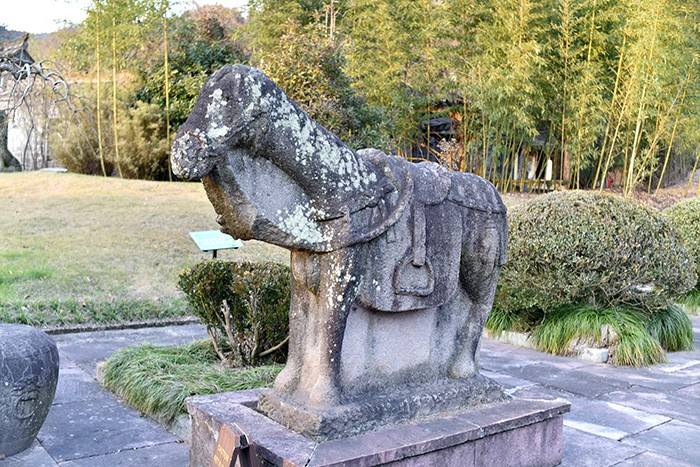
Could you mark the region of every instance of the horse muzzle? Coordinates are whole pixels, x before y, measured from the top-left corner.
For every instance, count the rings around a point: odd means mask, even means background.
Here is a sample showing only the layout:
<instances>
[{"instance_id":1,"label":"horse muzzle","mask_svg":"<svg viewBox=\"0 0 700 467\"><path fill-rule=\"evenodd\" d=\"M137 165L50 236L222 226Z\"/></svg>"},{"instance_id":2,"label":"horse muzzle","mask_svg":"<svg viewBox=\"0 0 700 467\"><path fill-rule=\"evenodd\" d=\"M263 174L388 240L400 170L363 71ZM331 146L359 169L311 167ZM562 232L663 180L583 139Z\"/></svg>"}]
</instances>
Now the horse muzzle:
<instances>
[{"instance_id":1,"label":"horse muzzle","mask_svg":"<svg viewBox=\"0 0 700 467\"><path fill-rule=\"evenodd\" d=\"M205 133L197 128L192 130L186 129L180 129L172 147L172 166L174 174L183 179L190 180L195 180L200 179L211 171L215 164L216 160L216 156L211 149L209 141Z\"/></svg>"}]
</instances>

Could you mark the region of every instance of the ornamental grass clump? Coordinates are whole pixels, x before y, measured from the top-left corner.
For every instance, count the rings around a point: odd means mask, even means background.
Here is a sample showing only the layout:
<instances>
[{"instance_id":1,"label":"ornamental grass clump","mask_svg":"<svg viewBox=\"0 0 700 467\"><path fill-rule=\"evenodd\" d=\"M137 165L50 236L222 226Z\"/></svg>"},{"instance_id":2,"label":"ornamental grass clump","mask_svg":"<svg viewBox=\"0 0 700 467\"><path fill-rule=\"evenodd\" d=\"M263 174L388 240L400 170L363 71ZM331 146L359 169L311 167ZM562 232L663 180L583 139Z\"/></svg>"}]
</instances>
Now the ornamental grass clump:
<instances>
[{"instance_id":1,"label":"ornamental grass clump","mask_svg":"<svg viewBox=\"0 0 700 467\"><path fill-rule=\"evenodd\" d=\"M164 423L171 423L178 415L187 413L184 402L187 397L194 395L202 395L270 386L283 366L275 364L255 367L233 368L220 361L210 341L204 340L185 345L168 347L145 345L123 349L113 354L105 363L102 373L105 386L125 400L130 405Z\"/></svg>"},{"instance_id":2,"label":"ornamental grass clump","mask_svg":"<svg viewBox=\"0 0 700 467\"><path fill-rule=\"evenodd\" d=\"M697 281L694 261L679 235L661 214L634 201L615 196L589 192L573 191L550 193L511 210L509 217L508 263L502 270L493 311L486 326L496 333L511 330L529 332L538 349L561 355L575 354L582 346L603 347L611 348L611 363L623 365L645 365L665 360L664 352L692 348L692 325L673 303L694 287Z\"/></svg>"},{"instance_id":3,"label":"ornamental grass clump","mask_svg":"<svg viewBox=\"0 0 700 467\"><path fill-rule=\"evenodd\" d=\"M220 359L239 366L254 365L264 359L284 362L284 352L288 337L288 314L291 292L289 267L275 263L226 262L214 260L202 262L182 272L178 284L187 297L195 315L199 317L206 326L216 353Z\"/></svg>"},{"instance_id":4,"label":"ornamental grass clump","mask_svg":"<svg viewBox=\"0 0 700 467\"><path fill-rule=\"evenodd\" d=\"M543 351L559 355L570 355L576 353L577 346L582 345L589 347L608 347L610 351L610 360L612 364L637 366L653 364L665 360L664 351L660 343L645 330L646 317L641 313L632 309L622 308L599 308L588 305L574 305L563 307L545 315L541 324L533 329L532 338L537 348Z\"/></svg>"}]
</instances>

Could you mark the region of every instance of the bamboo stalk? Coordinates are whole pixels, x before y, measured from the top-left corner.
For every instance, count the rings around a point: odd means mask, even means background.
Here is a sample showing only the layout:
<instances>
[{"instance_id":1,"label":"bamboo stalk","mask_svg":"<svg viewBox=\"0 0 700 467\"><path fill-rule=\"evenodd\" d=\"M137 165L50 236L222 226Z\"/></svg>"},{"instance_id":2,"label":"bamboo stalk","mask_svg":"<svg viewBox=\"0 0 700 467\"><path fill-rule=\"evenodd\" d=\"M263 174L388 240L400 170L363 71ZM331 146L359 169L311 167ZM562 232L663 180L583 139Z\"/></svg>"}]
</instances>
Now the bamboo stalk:
<instances>
[{"instance_id":1,"label":"bamboo stalk","mask_svg":"<svg viewBox=\"0 0 700 467\"><path fill-rule=\"evenodd\" d=\"M694 182L694 180L696 171L700 162L700 146L697 150L696 158L693 167L689 176L687 188L686 193L691 189ZM698 185L698 195L700 195L700 182Z\"/></svg>"},{"instance_id":2,"label":"bamboo stalk","mask_svg":"<svg viewBox=\"0 0 700 467\"><path fill-rule=\"evenodd\" d=\"M594 189L596 186L600 175L604 181L606 176L608 164L606 162L606 169L604 172L600 172L602 162L605 156L605 150L610 128L610 125L613 115L614 108L621 78L621 72L625 47L627 36L623 33L623 41L620 50L620 55L617 68L614 87L610 105L610 111L607 119L606 120L606 128L601 149L593 185ZM609 163L609 156L607 160Z\"/></svg>"},{"instance_id":3,"label":"bamboo stalk","mask_svg":"<svg viewBox=\"0 0 700 467\"><path fill-rule=\"evenodd\" d=\"M117 106L117 81L116 66L117 68L116 59L116 22L113 11L112 18L112 94L113 128L114 139L115 159L117 166L119 177L123 179L123 174L119 157L118 125Z\"/></svg>"},{"instance_id":4,"label":"bamboo stalk","mask_svg":"<svg viewBox=\"0 0 700 467\"><path fill-rule=\"evenodd\" d=\"M663 165L655 191L655 195L658 192L662 184L663 179L666 171L670 156L674 139L678 124L679 120L679 116L677 116L674 123L672 131L667 150L665 156Z\"/></svg>"},{"instance_id":5,"label":"bamboo stalk","mask_svg":"<svg viewBox=\"0 0 700 467\"><path fill-rule=\"evenodd\" d=\"M641 128L644 118L643 110L644 111L647 86L647 80L644 80L644 82L640 99L635 128L632 150L628 167L627 180L623 192L625 196L629 196L633 189L633 180L637 153L638 152L642 134L641 132ZM647 61L650 62L654 52L657 35L658 17L658 9L654 18L653 29L650 46L648 52Z\"/></svg>"},{"instance_id":6,"label":"bamboo stalk","mask_svg":"<svg viewBox=\"0 0 700 467\"><path fill-rule=\"evenodd\" d=\"M604 187L604 183L607 175L612 158L615 147L616 142L623 122L624 114L626 110L628 102L629 97L631 93L631 85L625 94L620 112L614 132L613 136L608 153L608 156L603 170L601 173L602 177L601 178L600 190L602 191ZM626 157L624 163L627 163Z\"/></svg>"},{"instance_id":7,"label":"bamboo stalk","mask_svg":"<svg viewBox=\"0 0 700 467\"><path fill-rule=\"evenodd\" d=\"M98 147L100 163L103 176L107 176L104 157L101 118L101 59L100 42L101 44L100 35L100 14L99 8L95 10L96 18L96 52L97 82L96 105L96 119L98 138Z\"/></svg>"},{"instance_id":8,"label":"bamboo stalk","mask_svg":"<svg viewBox=\"0 0 700 467\"><path fill-rule=\"evenodd\" d=\"M165 105L166 129L166 139L168 150L168 173L169 181L173 182L172 165L171 140L170 113L170 91L169 68L169 56L168 33L167 10L167 3L166 1L163 16L163 29L164 51L164 83Z\"/></svg>"}]
</instances>

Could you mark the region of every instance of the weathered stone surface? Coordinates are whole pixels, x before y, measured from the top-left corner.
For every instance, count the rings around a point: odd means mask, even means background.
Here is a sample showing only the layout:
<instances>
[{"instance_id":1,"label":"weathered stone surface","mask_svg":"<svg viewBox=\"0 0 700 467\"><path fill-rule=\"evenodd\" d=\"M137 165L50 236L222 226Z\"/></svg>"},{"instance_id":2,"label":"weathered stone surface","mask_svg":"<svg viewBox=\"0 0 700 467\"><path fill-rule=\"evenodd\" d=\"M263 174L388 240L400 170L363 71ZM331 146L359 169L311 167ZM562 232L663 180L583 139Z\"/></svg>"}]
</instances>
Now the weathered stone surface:
<instances>
[{"instance_id":1,"label":"weathered stone surface","mask_svg":"<svg viewBox=\"0 0 700 467\"><path fill-rule=\"evenodd\" d=\"M696 465L680 461L679 460L650 452L644 452L614 465L617 467L692 467Z\"/></svg>"},{"instance_id":2,"label":"weathered stone surface","mask_svg":"<svg viewBox=\"0 0 700 467\"><path fill-rule=\"evenodd\" d=\"M537 383L527 380L509 375L495 372L488 370L481 369L480 373L485 376L495 381L504 387L510 390L527 388L536 385Z\"/></svg>"},{"instance_id":3,"label":"weathered stone surface","mask_svg":"<svg viewBox=\"0 0 700 467\"><path fill-rule=\"evenodd\" d=\"M475 442L475 466L556 466L562 461L564 439L561 418L559 417L548 422L535 423L521 428L517 428L506 431L491 429L492 434Z\"/></svg>"},{"instance_id":4,"label":"weathered stone surface","mask_svg":"<svg viewBox=\"0 0 700 467\"><path fill-rule=\"evenodd\" d=\"M310 118L261 72L238 64L222 68L207 81L186 123L180 128L172 149L174 173L187 179L201 178L224 231L239 238L260 240L291 249L292 291L288 361L271 391L262 396L259 407L281 423L317 439L328 439L427 414L506 399L495 384L479 376L477 354L483 326L492 304L500 266L505 262L507 230L506 209L493 185L472 174L450 172L433 163L416 164L371 148L355 152ZM419 396L410 400L395 393L408 386ZM448 386L455 396L450 401L439 389Z\"/></svg>"},{"instance_id":5,"label":"weathered stone surface","mask_svg":"<svg viewBox=\"0 0 700 467\"><path fill-rule=\"evenodd\" d=\"M9 457L26 449L32 444L48 413L55 394L59 370L59 357L56 345L46 334L29 326L0 324L0 458Z\"/></svg>"},{"instance_id":6,"label":"weathered stone surface","mask_svg":"<svg viewBox=\"0 0 700 467\"><path fill-rule=\"evenodd\" d=\"M255 426L255 443L263 446L262 438L275 448L271 462L286 459L291 466L298 465L303 466L312 455L317 444L299 434L287 429L260 413L252 409L247 405L255 405L260 394L260 390L218 394L209 396L196 396L187 399L187 407L192 419L192 440L190 448L190 466L208 465L211 461L221 425L234 423L250 434L250 430Z\"/></svg>"},{"instance_id":7,"label":"weathered stone surface","mask_svg":"<svg viewBox=\"0 0 700 467\"><path fill-rule=\"evenodd\" d=\"M677 391L679 395L692 397L700 400L700 383L696 383L682 388Z\"/></svg>"},{"instance_id":8,"label":"weathered stone surface","mask_svg":"<svg viewBox=\"0 0 700 467\"><path fill-rule=\"evenodd\" d=\"M608 348L583 348L578 356L579 359L596 363L605 363L608 361L610 353Z\"/></svg>"},{"instance_id":9,"label":"weathered stone surface","mask_svg":"<svg viewBox=\"0 0 700 467\"><path fill-rule=\"evenodd\" d=\"M505 403L482 406L472 410L385 427L359 435L316 443L286 428L251 408L257 400L258 391L247 391L189 398L187 402L194 426L190 458L190 466L207 465L211 459L220 425L226 424L236 433L245 433L260 459L275 465L302 466L347 466L386 465L419 466L437 465L450 467L518 465L555 465L561 460L563 439L562 434L562 416L570 407L563 401L512 400Z\"/></svg>"},{"instance_id":10,"label":"weathered stone surface","mask_svg":"<svg viewBox=\"0 0 700 467\"><path fill-rule=\"evenodd\" d=\"M681 369L677 372L667 371L662 371L659 366L644 368L616 367L607 365L592 365L587 367L581 368L582 372L601 377L608 381L614 381L642 387L665 391L678 389L686 386L691 383L700 381L700 376L693 377L688 374L683 374Z\"/></svg>"},{"instance_id":11,"label":"weathered stone surface","mask_svg":"<svg viewBox=\"0 0 700 467\"><path fill-rule=\"evenodd\" d=\"M99 386L92 377L83 370L74 366L75 367L62 368L58 382L54 404L59 404L96 399L111 399L112 396Z\"/></svg>"},{"instance_id":12,"label":"weathered stone surface","mask_svg":"<svg viewBox=\"0 0 700 467\"><path fill-rule=\"evenodd\" d=\"M587 374L580 370L561 370L549 364L534 364L521 367L509 369L509 373L516 376L521 377L549 386L557 388L582 396L594 397L629 387L626 383L593 375Z\"/></svg>"},{"instance_id":13,"label":"weathered stone surface","mask_svg":"<svg viewBox=\"0 0 700 467\"><path fill-rule=\"evenodd\" d=\"M453 379L439 380L430 384L408 385L396 388L389 393L369 394L358 396L344 404L324 409L316 409L298 405L282 398L273 391L263 393L257 408L276 420L284 420L286 426L302 434L313 438L332 439L359 433L373 429L385 424L395 423L437 413L448 413L495 402L506 400L499 385L481 376L475 376L469 379L457 380Z\"/></svg>"}]
</instances>

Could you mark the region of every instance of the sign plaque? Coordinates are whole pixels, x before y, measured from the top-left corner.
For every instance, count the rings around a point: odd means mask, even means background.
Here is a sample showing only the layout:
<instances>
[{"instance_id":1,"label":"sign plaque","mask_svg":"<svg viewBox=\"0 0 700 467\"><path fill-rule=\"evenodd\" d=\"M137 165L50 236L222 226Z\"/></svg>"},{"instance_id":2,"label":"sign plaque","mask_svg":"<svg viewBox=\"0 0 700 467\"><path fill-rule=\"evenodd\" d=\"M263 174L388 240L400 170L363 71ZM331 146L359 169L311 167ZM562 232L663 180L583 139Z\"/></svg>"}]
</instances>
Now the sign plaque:
<instances>
[{"instance_id":1,"label":"sign plaque","mask_svg":"<svg viewBox=\"0 0 700 467\"><path fill-rule=\"evenodd\" d=\"M246 435L238 435L226 425L222 425L219 430L218 438L211 463L211 467L260 467L258 459L253 449L248 443Z\"/></svg>"},{"instance_id":2,"label":"sign plaque","mask_svg":"<svg viewBox=\"0 0 700 467\"><path fill-rule=\"evenodd\" d=\"M204 252L212 252L213 258L217 258L217 250L233 249L237 249L243 246L242 240L234 239L229 235L216 230L212 230L210 231L206 231L190 232L190 236L200 250Z\"/></svg>"}]
</instances>

